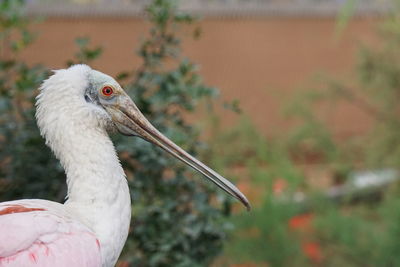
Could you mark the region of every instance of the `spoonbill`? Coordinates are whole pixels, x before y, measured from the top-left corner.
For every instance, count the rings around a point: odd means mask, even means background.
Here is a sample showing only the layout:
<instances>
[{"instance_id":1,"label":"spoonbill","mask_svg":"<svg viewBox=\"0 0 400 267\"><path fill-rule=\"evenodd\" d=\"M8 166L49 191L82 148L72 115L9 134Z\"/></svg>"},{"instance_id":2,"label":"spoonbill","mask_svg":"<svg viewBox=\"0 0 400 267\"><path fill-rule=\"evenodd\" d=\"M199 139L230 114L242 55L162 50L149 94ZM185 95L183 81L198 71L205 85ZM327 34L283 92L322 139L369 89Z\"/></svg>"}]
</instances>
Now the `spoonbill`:
<instances>
[{"instance_id":1,"label":"spoonbill","mask_svg":"<svg viewBox=\"0 0 400 267\"><path fill-rule=\"evenodd\" d=\"M109 131L115 129L124 135L137 136L158 146L201 173L222 189L239 200L249 209L250 205L245 196L230 182L179 147L153 127L122 88L113 78L86 65L75 65L67 69L58 70L41 85L36 105L36 117L39 129L46 142L65 169L68 192L65 204L39 199L26 199L0 203L0 267L56 266L61 267L81 266L91 267L100 266L107 267L115 265L126 240L131 218L131 200L128 185L113 144L108 135Z\"/></svg>"}]
</instances>

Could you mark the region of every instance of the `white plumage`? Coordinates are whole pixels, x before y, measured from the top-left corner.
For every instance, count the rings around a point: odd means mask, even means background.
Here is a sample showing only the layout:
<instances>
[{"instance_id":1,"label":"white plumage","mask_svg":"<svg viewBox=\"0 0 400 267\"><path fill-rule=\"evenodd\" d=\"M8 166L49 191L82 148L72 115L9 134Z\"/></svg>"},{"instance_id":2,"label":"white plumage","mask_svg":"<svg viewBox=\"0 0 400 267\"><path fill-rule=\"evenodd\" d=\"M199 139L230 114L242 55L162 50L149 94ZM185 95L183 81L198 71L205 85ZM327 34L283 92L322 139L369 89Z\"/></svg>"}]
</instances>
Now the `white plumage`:
<instances>
[{"instance_id":1,"label":"white plumage","mask_svg":"<svg viewBox=\"0 0 400 267\"><path fill-rule=\"evenodd\" d=\"M116 129L127 135L137 135L157 145L202 173L223 189L241 201L249 208L248 200L228 181L182 150L155 129L143 116L132 101L114 79L85 65L76 65L67 69L59 70L42 84L37 101L37 120L41 133L64 168L67 176L68 198L64 205L46 200L23 200L0 203L0 266L114 266L121 252L128 234L131 215L131 202L126 178L112 143L107 133L109 129Z\"/></svg>"},{"instance_id":2,"label":"white plumage","mask_svg":"<svg viewBox=\"0 0 400 267\"><path fill-rule=\"evenodd\" d=\"M92 69L85 65L77 65L66 70L59 70L42 85L40 94L37 101L37 122L42 134L63 166L67 175L68 194L65 206L69 212L92 229L99 240L101 245L102 258L107 259L104 266L113 266L118 258L127 237L131 215L131 205L129 191L124 172L121 166L112 143L107 133L107 129L112 120L105 110L93 104L88 104L83 96L89 83L88 74ZM110 76L109 80L117 84Z\"/></svg>"}]
</instances>

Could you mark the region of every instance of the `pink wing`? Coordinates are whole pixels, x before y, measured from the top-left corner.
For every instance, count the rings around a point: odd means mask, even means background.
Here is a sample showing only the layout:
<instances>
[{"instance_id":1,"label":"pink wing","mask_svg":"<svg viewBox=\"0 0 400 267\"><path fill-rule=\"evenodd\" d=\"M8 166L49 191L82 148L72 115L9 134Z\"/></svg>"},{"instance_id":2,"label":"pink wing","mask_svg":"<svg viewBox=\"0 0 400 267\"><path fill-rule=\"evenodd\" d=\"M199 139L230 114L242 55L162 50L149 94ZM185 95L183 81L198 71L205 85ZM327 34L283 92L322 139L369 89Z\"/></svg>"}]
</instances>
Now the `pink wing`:
<instances>
[{"instance_id":1,"label":"pink wing","mask_svg":"<svg viewBox=\"0 0 400 267\"><path fill-rule=\"evenodd\" d=\"M80 222L65 215L66 211L62 211L62 205L54 202L35 200L23 200L0 203L0 267L31 267L29 266L42 267L68 267L75 266L94 267L101 266L101 261L100 244L93 232Z\"/></svg>"}]
</instances>

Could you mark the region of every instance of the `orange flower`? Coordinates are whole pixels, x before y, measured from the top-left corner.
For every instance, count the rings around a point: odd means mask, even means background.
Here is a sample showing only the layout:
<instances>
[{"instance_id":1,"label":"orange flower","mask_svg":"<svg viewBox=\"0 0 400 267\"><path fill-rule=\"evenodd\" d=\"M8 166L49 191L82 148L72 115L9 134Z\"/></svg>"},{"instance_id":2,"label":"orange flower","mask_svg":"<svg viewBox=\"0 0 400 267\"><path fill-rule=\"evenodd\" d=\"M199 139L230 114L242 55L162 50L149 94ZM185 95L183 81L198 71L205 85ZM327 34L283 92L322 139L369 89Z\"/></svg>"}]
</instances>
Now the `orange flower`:
<instances>
[{"instance_id":1,"label":"orange flower","mask_svg":"<svg viewBox=\"0 0 400 267\"><path fill-rule=\"evenodd\" d=\"M310 213L306 214L301 214L293 217L289 220L288 224L290 229L303 229L308 228L311 224L312 218L313 220L314 215Z\"/></svg>"},{"instance_id":2,"label":"orange flower","mask_svg":"<svg viewBox=\"0 0 400 267\"><path fill-rule=\"evenodd\" d=\"M305 255L312 261L317 263L321 262L322 258L322 255L320 247L318 243L312 242L302 243L302 249Z\"/></svg>"},{"instance_id":3,"label":"orange flower","mask_svg":"<svg viewBox=\"0 0 400 267\"><path fill-rule=\"evenodd\" d=\"M283 193L287 186L287 181L281 178L277 179L276 179L273 185L273 192L275 195L279 195Z\"/></svg>"}]
</instances>

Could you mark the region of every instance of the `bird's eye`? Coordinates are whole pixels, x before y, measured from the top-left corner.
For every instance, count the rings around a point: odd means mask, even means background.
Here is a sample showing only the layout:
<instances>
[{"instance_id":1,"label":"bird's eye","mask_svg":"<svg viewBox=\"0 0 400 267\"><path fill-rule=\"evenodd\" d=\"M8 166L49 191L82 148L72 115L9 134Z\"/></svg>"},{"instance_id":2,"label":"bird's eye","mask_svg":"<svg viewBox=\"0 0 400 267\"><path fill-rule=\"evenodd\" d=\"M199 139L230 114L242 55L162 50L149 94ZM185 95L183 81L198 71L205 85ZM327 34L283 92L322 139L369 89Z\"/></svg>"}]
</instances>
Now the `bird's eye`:
<instances>
[{"instance_id":1,"label":"bird's eye","mask_svg":"<svg viewBox=\"0 0 400 267\"><path fill-rule=\"evenodd\" d=\"M106 87L103 87L101 91L103 95L107 97L111 96L114 92L114 89L113 88L109 86L104 86Z\"/></svg>"}]
</instances>

